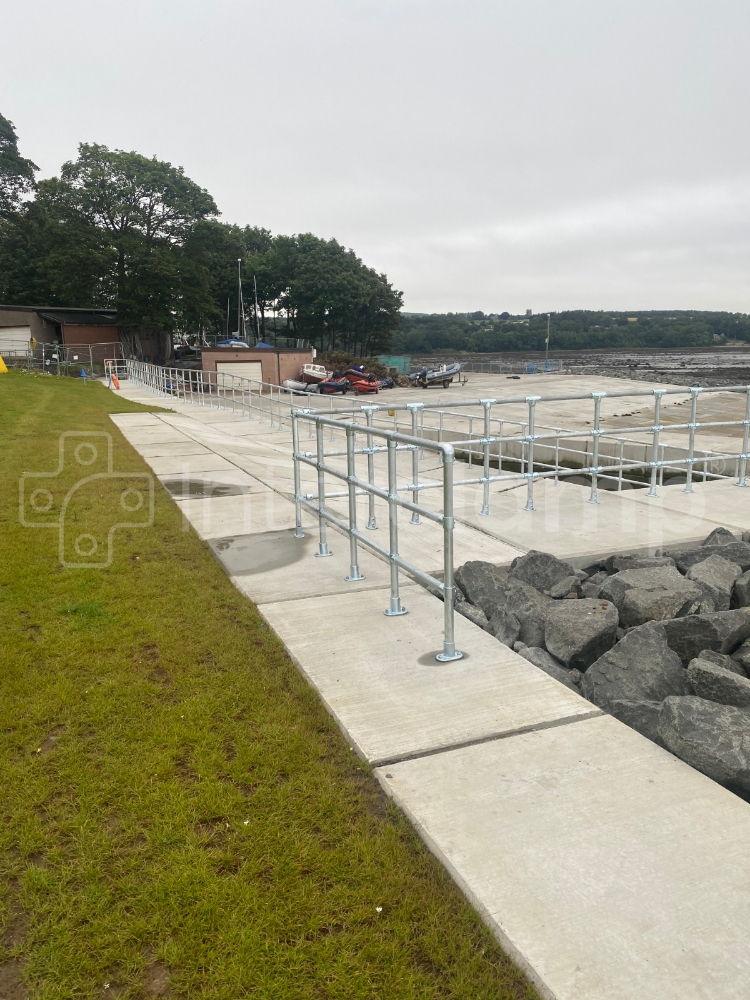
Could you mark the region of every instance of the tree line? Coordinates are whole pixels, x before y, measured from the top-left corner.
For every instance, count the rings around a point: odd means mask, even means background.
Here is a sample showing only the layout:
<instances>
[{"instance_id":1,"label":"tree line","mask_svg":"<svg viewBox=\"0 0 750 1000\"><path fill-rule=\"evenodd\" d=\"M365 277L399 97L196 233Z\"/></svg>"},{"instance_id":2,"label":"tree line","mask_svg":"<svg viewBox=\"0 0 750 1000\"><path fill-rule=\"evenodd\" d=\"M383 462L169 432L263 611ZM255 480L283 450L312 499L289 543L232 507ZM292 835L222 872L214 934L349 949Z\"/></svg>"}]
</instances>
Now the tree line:
<instances>
[{"instance_id":1,"label":"tree line","mask_svg":"<svg viewBox=\"0 0 750 1000\"><path fill-rule=\"evenodd\" d=\"M750 343L750 316L740 313L700 311L638 311L626 312L574 310L550 314L549 322L550 350L572 350L618 348L645 348L709 347L735 340ZM547 313L530 316L486 315L482 312L463 314L403 314L394 339L393 351L406 354L452 353L462 351L480 353L526 351L544 351L548 327Z\"/></svg>"},{"instance_id":2,"label":"tree line","mask_svg":"<svg viewBox=\"0 0 750 1000\"><path fill-rule=\"evenodd\" d=\"M219 210L211 195L170 163L97 144L79 144L77 159L63 164L59 176L37 181L38 166L20 154L14 125L0 114L0 301L10 304L116 309L122 326L217 337L243 328L272 339L277 331L310 341L323 350L344 350L361 356L387 349L400 315L403 294L393 288L387 277L366 266L351 249L309 233L286 236L255 226L238 226L219 221ZM240 317L237 304L237 261L242 265L244 310Z\"/></svg>"}]
</instances>

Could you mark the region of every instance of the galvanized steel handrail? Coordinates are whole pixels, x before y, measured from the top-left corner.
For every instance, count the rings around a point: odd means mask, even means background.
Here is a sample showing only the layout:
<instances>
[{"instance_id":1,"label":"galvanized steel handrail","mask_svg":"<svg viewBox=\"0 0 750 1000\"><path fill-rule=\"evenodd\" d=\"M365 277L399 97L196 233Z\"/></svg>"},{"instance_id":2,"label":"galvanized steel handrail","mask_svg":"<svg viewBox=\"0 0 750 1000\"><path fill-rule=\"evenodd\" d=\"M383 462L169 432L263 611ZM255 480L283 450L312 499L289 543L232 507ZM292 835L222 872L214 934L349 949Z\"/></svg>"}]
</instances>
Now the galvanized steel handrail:
<instances>
[{"instance_id":1,"label":"galvanized steel handrail","mask_svg":"<svg viewBox=\"0 0 750 1000\"><path fill-rule=\"evenodd\" d=\"M419 428L422 438L433 431L441 441L449 433L456 452L467 452L470 469L475 449L480 446L483 459L483 476L461 479L456 485L482 484L483 488L482 516L489 516L489 487L492 482L524 478L527 482L526 510L534 511L533 490L536 479L553 477L557 484L560 475L589 475L591 479L590 503L599 503L599 479L616 480L619 490L625 482L637 482L624 475L625 471L647 468L650 474L648 496L657 496L666 470L686 468L685 492L692 492L693 466L703 464L703 478L731 478L710 468L708 464L728 460L734 463L739 486L747 486L748 432L750 425L750 385L724 387L663 388L539 396L533 395L451 401L385 404L373 403L357 408L338 407L337 414L355 419L357 414L366 410L371 424L383 410L393 419L394 430L398 428L397 412L409 411L412 434L416 425L416 412L420 411ZM601 428L601 403L604 398L653 398L654 410L651 424L607 430ZM540 403L593 400L593 427L572 430L539 426L536 421L536 406ZM697 421L697 401L699 393L743 393L746 398L745 419L732 421ZM696 456L695 431L728 427L743 427L743 443L741 453L705 451ZM560 441L591 437L593 454L590 462L584 460L579 468L563 468L559 461ZM687 423L661 424L662 397L669 395L689 395L691 399L691 417ZM684 458L666 459L666 446L661 441L661 432L689 430L687 453ZM633 434L650 435L651 458L645 461L625 459L624 452L625 443L643 445L647 442L627 437ZM502 470L502 445L519 442L521 449L519 474ZM528 406L527 421L492 416L492 407L519 403ZM601 440L619 443L620 455L614 463L602 466L600 458ZM450 412L469 421L469 435L446 428L444 418ZM541 461L535 457L535 447L544 442L555 442L555 463ZM490 475L491 445L498 446L498 475ZM480 438L474 437L473 420L482 416L484 432ZM431 427L425 423L425 413L439 415L439 426ZM502 433L505 424L518 424L521 433L509 435ZM421 488L417 482L418 466L414 465L413 493ZM492 420L500 425L500 434L490 434ZM588 458L589 453L571 448L571 452ZM477 414L462 412L473 407L481 411Z\"/></svg>"},{"instance_id":2,"label":"galvanized steel handrail","mask_svg":"<svg viewBox=\"0 0 750 1000\"><path fill-rule=\"evenodd\" d=\"M326 528L329 523L348 536L350 569L347 581L352 582L364 579L359 567L358 545L362 544L388 562L390 569L390 602L384 613L388 616L399 616L408 612L401 602L398 571L403 571L442 593L444 604L444 631L443 650L435 658L440 661L453 661L463 656L455 647L454 622L455 588L453 574L453 534L455 523L453 511L453 485L454 451L452 444L427 441L415 436L331 418L308 409L295 409L292 413L292 429L294 468L295 537L304 537L302 526L302 509L306 509L318 516L318 558L330 557ZM412 512L412 523L418 524L420 514L443 527L443 581L439 580L403 558L398 551L398 508ZM398 452L411 451L414 456L423 449L431 451L442 457L442 513L400 496L397 472ZM387 549L357 527L357 495L368 495L370 499L368 529L376 528L373 504L376 497L387 502L389 513L389 539ZM326 500L342 494L326 494L325 475L347 482L348 519L344 520L326 507ZM326 454L324 436L325 427L330 427L331 432L344 430L346 438L346 472L331 465L326 459L343 454L339 450ZM375 485L373 464L370 460L375 449L371 443L373 438L384 440L387 453L387 490ZM315 431L316 449L314 453L300 450L299 422L308 422ZM301 464L317 470L317 494L303 494L301 486ZM368 456L368 476L366 480L356 475L356 458L358 454ZM368 443L362 448L356 448L356 434L363 435Z\"/></svg>"}]
</instances>

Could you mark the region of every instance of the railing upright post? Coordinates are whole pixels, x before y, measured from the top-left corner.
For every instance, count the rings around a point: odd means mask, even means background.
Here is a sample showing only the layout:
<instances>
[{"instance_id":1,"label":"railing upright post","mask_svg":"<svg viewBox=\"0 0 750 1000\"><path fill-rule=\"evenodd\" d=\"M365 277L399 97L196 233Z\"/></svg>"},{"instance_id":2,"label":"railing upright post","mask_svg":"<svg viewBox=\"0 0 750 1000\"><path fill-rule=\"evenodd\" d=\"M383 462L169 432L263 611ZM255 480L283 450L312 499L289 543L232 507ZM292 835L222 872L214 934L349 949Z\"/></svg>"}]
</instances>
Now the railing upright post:
<instances>
[{"instance_id":1,"label":"railing upright post","mask_svg":"<svg viewBox=\"0 0 750 1000\"><path fill-rule=\"evenodd\" d=\"M624 452L625 438L619 438L620 445L618 479L618 492L622 492L623 480L623 472Z\"/></svg>"},{"instance_id":2,"label":"railing upright post","mask_svg":"<svg viewBox=\"0 0 750 1000\"><path fill-rule=\"evenodd\" d=\"M483 501L480 516L489 516L490 460L490 442L491 432L490 425L492 400L481 400L484 409L483 474Z\"/></svg>"},{"instance_id":3,"label":"railing upright post","mask_svg":"<svg viewBox=\"0 0 750 1000\"><path fill-rule=\"evenodd\" d=\"M443 450L443 556L444 560L443 575L444 618L444 634L443 651L435 656L438 661L443 662L461 659L463 654L455 648L454 622L455 588L453 570L453 533L454 527L453 504L453 486L454 452L452 445L446 445Z\"/></svg>"},{"instance_id":4,"label":"railing upright post","mask_svg":"<svg viewBox=\"0 0 750 1000\"><path fill-rule=\"evenodd\" d=\"M501 418L499 421L498 459L498 474L502 476L503 447L503 436L504 422Z\"/></svg>"},{"instance_id":5,"label":"railing upright post","mask_svg":"<svg viewBox=\"0 0 750 1000\"><path fill-rule=\"evenodd\" d=\"M535 405L540 397L536 396L529 396L527 400L529 408L528 431L528 456L527 460L528 464L527 481L527 500L524 510L531 512L535 510L533 501L534 469Z\"/></svg>"},{"instance_id":6,"label":"railing upright post","mask_svg":"<svg viewBox=\"0 0 750 1000\"><path fill-rule=\"evenodd\" d=\"M592 396L594 400L594 427L592 431L593 442L592 455L591 484L591 492L587 502L594 504L599 504L598 493L599 452L599 443L601 434L600 423L600 410L601 398L607 393L601 392L592 392Z\"/></svg>"},{"instance_id":7,"label":"railing upright post","mask_svg":"<svg viewBox=\"0 0 750 1000\"><path fill-rule=\"evenodd\" d=\"M416 505L419 501L419 491L418 487L419 477L419 452L417 446L412 446L412 502ZM411 433L414 438L418 438L418 415L422 404L409 404L409 409L411 412ZM420 519L417 511L413 511L411 517L410 523L416 525L420 524Z\"/></svg>"},{"instance_id":8,"label":"railing upright post","mask_svg":"<svg viewBox=\"0 0 750 1000\"><path fill-rule=\"evenodd\" d=\"M327 544L326 533L326 520L322 512L325 506L325 480L323 468L325 455L324 453L323 426L320 422L316 420L316 432L317 454L316 462L317 468L319 527L319 549L315 557L327 557L333 555Z\"/></svg>"},{"instance_id":9,"label":"railing upright post","mask_svg":"<svg viewBox=\"0 0 750 1000\"><path fill-rule=\"evenodd\" d=\"M389 508L389 548L390 586L391 590L389 607L383 612L388 616L396 616L405 614L406 610L401 604L399 589L398 565L394 557L398 555L398 505L395 501L397 494L397 442L389 437L388 442L388 486Z\"/></svg>"},{"instance_id":10,"label":"railing upright post","mask_svg":"<svg viewBox=\"0 0 750 1000\"><path fill-rule=\"evenodd\" d=\"M560 436L560 429L556 429L555 446L555 466L554 485L559 486L559 467L560 469L559 460Z\"/></svg>"},{"instance_id":11,"label":"railing upright post","mask_svg":"<svg viewBox=\"0 0 750 1000\"><path fill-rule=\"evenodd\" d=\"M740 456L739 471L738 480L736 484L739 487L747 487L746 476L748 454L748 450L750 442L750 384L746 389L746 404L744 424L742 452Z\"/></svg>"},{"instance_id":12,"label":"railing upright post","mask_svg":"<svg viewBox=\"0 0 750 1000\"><path fill-rule=\"evenodd\" d=\"M355 427L349 422L346 427L347 471L349 514L350 567L349 575L345 578L347 582L355 582L365 578L360 572L358 564L357 541L355 533L357 525L356 490L354 481L356 473L354 448L355 444Z\"/></svg>"},{"instance_id":13,"label":"railing upright post","mask_svg":"<svg viewBox=\"0 0 750 1000\"><path fill-rule=\"evenodd\" d=\"M375 476L373 446L373 436L369 431L366 438L367 456L368 482L373 487L375 483ZM367 528L370 530L377 530L377 524L375 510L375 497L373 493L369 491L368 496L368 519ZM371 429L373 425L373 410L371 406L365 410L367 427Z\"/></svg>"},{"instance_id":14,"label":"railing upright post","mask_svg":"<svg viewBox=\"0 0 750 1000\"><path fill-rule=\"evenodd\" d=\"M686 493L693 493L693 464L695 461L695 430L698 425L698 394L701 390L697 385L690 389L690 422L688 425L688 456L685 460L685 489L681 492Z\"/></svg>"},{"instance_id":15,"label":"railing upright post","mask_svg":"<svg viewBox=\"0 0 750 1000\"><path fill-rule=\"evenodd\" d=\"M658 496L657 486L657 482L659 462L659 437L661 429L660 422L660 413L661 399L666 390L662 389L653 389L654 397L654 422L652 428L652 446L651 479L650 488L647 495L653 497Z\"/></svg>"},{"instance_id":16,"label":"railing upright post","mask_svg":"<svg viewBox=\"0 0 750 1000\"><path fill-rule=\"evenodd\" d=\"M295 512L295 530L294 537L299 538L305 537L302 527L301 486L301 481L299 455L299 435L298 418L297 413L293 411L292 416L292 427L294 470L294 490Z\"/></svg>"}]
</instances>

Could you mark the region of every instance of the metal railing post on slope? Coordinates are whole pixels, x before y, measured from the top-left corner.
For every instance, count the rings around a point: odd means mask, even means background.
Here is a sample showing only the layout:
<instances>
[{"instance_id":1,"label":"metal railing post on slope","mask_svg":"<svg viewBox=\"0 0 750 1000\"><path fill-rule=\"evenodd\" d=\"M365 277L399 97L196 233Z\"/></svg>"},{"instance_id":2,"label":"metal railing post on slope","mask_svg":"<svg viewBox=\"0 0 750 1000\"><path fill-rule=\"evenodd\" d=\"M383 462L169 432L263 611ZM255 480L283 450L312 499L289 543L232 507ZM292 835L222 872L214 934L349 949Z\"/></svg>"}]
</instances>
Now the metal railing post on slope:
<instances>
[{"instance_id":1,"label":"metal railing post on slope","mask_svg":"<svg viewBox=\"0 0 750 1000\"><path fill-rule=\"evenodd\" d=\"M419 477L419 452L416 446L412 446L412 502L417 505L419 501L419 491L418 487ZM420 403L408 404L408 408L411 412L411 433L414 438L419 437L418 428L418 419L419 411L424 405ZM419 513L415 510L412 514L410 523L416 525L420 524Z\"/></svg>"},{"instance_id":2,"label":"metal railing post on slope","mask_svg":"<svg viewBox=\"0 0 750 1000\"><path fill-rule=\"evenodd\" d=\"M375 481L373 442L372 432L368 432L366 437L367 459L368 483L374 487ZM375 512L375 497L374 493L368 491L368 519L367 528L370 530L377 530L377 524ZM365 410L367 427L371 429L373 425L373 408L368 406Z\"/></svg>"},{"instance_id":3,"label":"metal railing post on slope","mask_svg":"<svg viewBox=\"0 0 750 1000\"><path fill-rule=\"evenodd\" d=\"M481 400L484 410L483 454L483 504L480 512L480 516L490 516L489 503L490 471L490 439L491 435L490 424L491 410L492 400Z\"/></svg>"},{"instance_id":4,"label":"metal railing post on slope","mask_svg":"<svg viewBox=\"0 0 750 1000\"><path fill-rule=\"evenodd\" d=\"M647 494L649 496L658 496L657 486L659 445L659 437L661 429L660 420L660 413L661 399L666 390L662 389L653 389L654 399L654 422L652 428L653 439L652 444L651 479L650 488Z\"/></svg>"},{"instance_id":5,"label":"metal railing post on slope","mask_svg":"<svg viewBox=\"0 0 750 1000\"><path fill-rule=\"evenodd\" d=\"M315 557L327 557L333 554L328 547L326 536L326 520L322 512L325 505L325 493L324 462L325 458L323 436L323 425L316 419L317 467L319 526L319 549Z\"/></svg>"},{"instance_id":6,"label":"metal railing post on slope","mask_svg":"<svg viewBox=\"0 0 750 1000\"><path fill-rule=\"evenodd\" d=\"M299 436L298 417L296 412L292 412L292 427L294 470L294 491L295 513L295 530L294 537L299 538L305 537L302 528L301 485L299 454Z\"/></svg>"},{"instance_id":7,"label":"metal railing post on slope","mask_svg":"<svg viewBox=\"0 0 750 1000\"><path fill-rule=\"evenodd\" d=\"M356 491L355 482L355 429L352 424L346 424L347 473L349 512L350 571L349 575L345 578L347 582L353 582L365 579L359 570L358 563L356 531L357 525Z\"/></svg>"},{"instance_id":8,"label":"metal railing post on slope","mask_svg":"<svg viewBox=\"0 0 750 1000\"><path fill-rule=\"evenodd\" d=\"M388 448L388 490L389 512L389 549L390 583L391 591L389 608L384 612L388 617L406 614L406 609L402 607L399 592L398 565L394 557L398 555L398 505L395 501L397 494L397 442L389 437L387 444Z\"/></svg>"},{"instance_id":9,"label":"metal railing post on slope","mask_svg":"<svg viewBox=\"0 0 750 1000\"><path fill-rule=\"evenodd\" d=\"M455 649L454 622L455 588L453 572L453 532L454 528L453 505L453 487L454 451L452 445L445 445L443 449L443 521L444 559L443 587L444 605L444 635L443 652L436 655L436 660L443 662L461 659L464 655Z\"/></svg>"},{"instance_id":10,"label":"metal railing post on slope","mask_svg":"<svg viewBox=\"0 0 750 1000\"><path fill-rule=\"evenodd\" d=\"M533 502L534 466L534 440L535 404L541 398L537 396L531 396L526 398L529 408L528 432L527 483L527 500L524 510L531 512L535 510Z\"/></svg>"},{"instance_id":11,"label":"metal railing post on slope","mask_svg":"<svg viewBox=\"0 0 750 1000\"><path fill-rule=\"evenodd\" d=\"M746 476L748 453L748 449L750 441L750 384L746 390L746 404L744 424L742 452L740 458L739 476L736 485L739 487L747 487Z\"/></svg>"},{"instance_id":12,"label":"metal railing post on slope","mask_svg":"<svg viewBox=\"0 0 750 1000\"><path fill-rule=\"evenodd\" d=\"M607 394L604 392L592 392L591 394L594 400L594 427L592 432L593 440L592 459L591 482L591 492L587 502L593 504L599 504L598 491L599 453L599 442L601 433L600 424L600 410L601 398Z\"/></svg>"},{"instance_id":13,"label":"metal railing post on slope","mask_svg":"<svg viewBox=\"0 0 750 1000\"><path fill-rule=\"evenodd\" d=\"M688 425L688 456L685 460L685 489L681 492L686 493L693 493L693 463L695 460L695 429L698 425L698 394L701 390L697 385L690 389L690 422Z\"/></svg>"}]
</instances>

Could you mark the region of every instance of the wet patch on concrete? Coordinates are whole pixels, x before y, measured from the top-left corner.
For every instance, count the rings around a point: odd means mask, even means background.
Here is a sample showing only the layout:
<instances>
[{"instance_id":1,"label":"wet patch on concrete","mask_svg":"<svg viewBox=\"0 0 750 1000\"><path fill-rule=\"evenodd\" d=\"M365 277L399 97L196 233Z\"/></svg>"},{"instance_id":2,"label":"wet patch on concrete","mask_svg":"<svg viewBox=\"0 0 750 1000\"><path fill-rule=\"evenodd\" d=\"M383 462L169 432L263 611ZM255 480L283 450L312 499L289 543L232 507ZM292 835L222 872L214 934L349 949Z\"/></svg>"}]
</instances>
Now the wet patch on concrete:
<instances>
[{"instance_id":1,"label":"wet patch on concrete","mask_svg":"<svg viewBox=\"0 0 750 1000\"><path fill-rule=\"evenodd\" d=\"M300 538L295 538L293 528L250 535L242 535L208 540L209 545L228 573L233 576L253 575L292 565L307 557L312 556L317 548L317 540L310 535Z\"/></svg>"},{"instance_id":2,"label":"wet patch on concrete","mask_svg":"<svg viewBox=\"0 0 750 1000\"><path fill-rule=\"evenodd\" d=\"M169 479L162 480L162 484L174 499L190 499L222 497L248 494L250 491L248 487L242 485L222 483L195 479Z\"/></svg>"}]
</instances>

